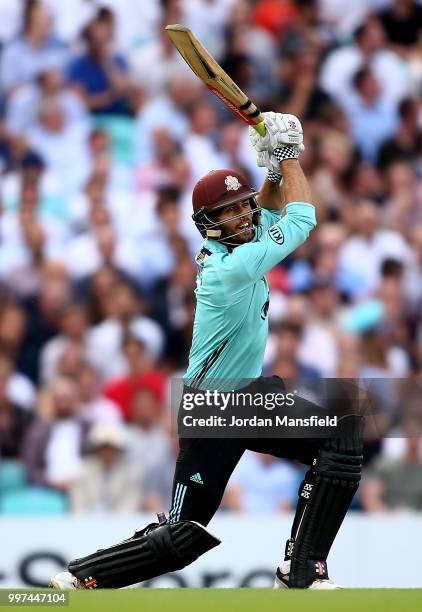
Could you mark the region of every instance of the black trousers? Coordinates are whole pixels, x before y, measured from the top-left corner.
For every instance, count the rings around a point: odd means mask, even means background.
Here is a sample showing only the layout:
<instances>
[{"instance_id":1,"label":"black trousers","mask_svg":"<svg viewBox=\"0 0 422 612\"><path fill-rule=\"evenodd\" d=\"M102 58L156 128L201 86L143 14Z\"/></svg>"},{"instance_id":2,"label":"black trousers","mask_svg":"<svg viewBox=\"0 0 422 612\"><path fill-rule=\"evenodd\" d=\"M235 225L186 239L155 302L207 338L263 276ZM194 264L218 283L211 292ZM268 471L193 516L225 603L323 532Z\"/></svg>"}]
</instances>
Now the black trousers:
<instances>
[{"instance_id":1,"label":"black trousers","mask_svg":"<svg viewBox=\"0 0 422 612\"><path fill-rule=\"evenodd\" d=\"M247 449L281 458L295 459L306 465L311 465L323 441L322 439L264 439L232 439L226 438L218 439L200 438L202 439L180 438L180 449L176 464L173 486L172 503L169 518L170 522L175 522L181 520L192 520L206 526L212 518L220 504L228 481L237 464Z\"/></svg>"}]
</instances>

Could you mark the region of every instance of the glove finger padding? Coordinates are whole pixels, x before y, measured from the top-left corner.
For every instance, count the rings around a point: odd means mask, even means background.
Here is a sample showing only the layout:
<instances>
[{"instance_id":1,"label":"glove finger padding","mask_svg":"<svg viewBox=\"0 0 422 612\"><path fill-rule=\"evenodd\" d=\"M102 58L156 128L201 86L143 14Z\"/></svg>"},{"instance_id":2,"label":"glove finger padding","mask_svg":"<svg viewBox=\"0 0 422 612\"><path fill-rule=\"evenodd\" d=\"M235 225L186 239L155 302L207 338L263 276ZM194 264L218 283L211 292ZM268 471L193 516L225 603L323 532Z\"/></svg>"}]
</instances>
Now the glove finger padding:
<instances>
[{"instance_id":1,"label":"glove finger padding","mask_svg":"<svg viewBox=\"0 0 422 612\"><path fill-rule=\"evenodd\" d=\"M249 135L251 143L257 152L268 151L270 154L277 148L284 145L295 145L299 146L303 144L303 132L301 124L298 118L293 115L270 112L263 113L266 130L266 134L262 137L254 128L249 127Z\"/></svg>"},{"instance_id":2,"label":"glove finger padding","mask_svg":"<svg viewBox=\"0 0 422 612\"><path fill-rule=\"evenodd\" d=\"M276 158L272 155L270 155L268 151L264 151L257 153L257 165L260 167L264 167L273 172L280 174L280 165Z\"/></svg>"},{"instance_id":3,"label":"glove finger padding","mask_svg":"<svg viewBox=\"0 0 422 612\"><path fill-rule=\"evenodd\" d=\"M280 173L280 169L279 162L285 159L297 159L304 149L303 140L303 132L301 124L298 118L293 115L276 113L272 112L263 113L266 129L266 133L263 138L254 128L250 127L249 132L250 140L257 153L257 166L267 168L270 172ZM283 151L282 156L275 156L274 151Z\"/></svg>"},{"instance_id":4,"label":"glove finger padding","mask_svg":"<svg viewBox=\"0 0 422 612\"><path fill-rule=\"evenodd\" d=\"M284 135L283 144L299 145L303 145L303 131L300 120L296 116L289 114L276 114L274 121L278 129L278 131Z\"/></svg>"}]
</instances>

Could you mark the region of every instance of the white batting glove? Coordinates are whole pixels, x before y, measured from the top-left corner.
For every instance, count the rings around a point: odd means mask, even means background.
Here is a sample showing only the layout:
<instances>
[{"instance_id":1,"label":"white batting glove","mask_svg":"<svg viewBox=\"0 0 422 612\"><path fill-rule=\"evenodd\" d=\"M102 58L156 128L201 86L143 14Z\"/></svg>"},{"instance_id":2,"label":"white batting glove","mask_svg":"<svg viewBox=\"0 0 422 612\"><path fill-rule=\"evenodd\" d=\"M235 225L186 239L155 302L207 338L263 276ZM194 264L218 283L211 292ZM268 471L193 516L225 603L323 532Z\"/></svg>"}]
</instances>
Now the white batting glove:
<instances>
[{"instance_id":1,"label":"white batting glove","mask_svg":"<svg viewBox=\"0 0 422 612\"><path fill-rule=\"evenodd\" d=\"M303 140L303 132L301 124L298 118L293 115L268 112L263 114L267 133L264 137L260 136L254 128L250 127L249 132L250 141L257 153L257 165L260 167L266 167L270 172L280 173L279 161L273 156L274 150L288 146L297 151L297 158L304 149ZM289 154L288 158L294 158Z\"/></svg>"},{"instance_id":2,"label":"white batting glove","mask_svg":"<svg viewBox=\"0 0 422 612\"><path fill-rule=\"evenodd\" d=\"M267 168L268 174L273 173L281 175L280 164L283 161L287 159L298 159L301 153L304 149L304 144L298 146L292 145L285 145L274 150L273 154L269 155L268 151L263 151L257 154L257 166Z\"/></svg>"},{"instance_id":3,"label":"white batting glove","mask_svg":"<svg viewBox=\"0 0 422 612\"><path fill-rule=\"evenodd\" d=\"M285 145L294 145L298 146L303 144L303 130L299 119L293 115L270 112L263 113L266 130L264 138L250 125L249 130L250 142L257 152L268 151L271 155L275 148Z\"/></svg>"}]
</instances>

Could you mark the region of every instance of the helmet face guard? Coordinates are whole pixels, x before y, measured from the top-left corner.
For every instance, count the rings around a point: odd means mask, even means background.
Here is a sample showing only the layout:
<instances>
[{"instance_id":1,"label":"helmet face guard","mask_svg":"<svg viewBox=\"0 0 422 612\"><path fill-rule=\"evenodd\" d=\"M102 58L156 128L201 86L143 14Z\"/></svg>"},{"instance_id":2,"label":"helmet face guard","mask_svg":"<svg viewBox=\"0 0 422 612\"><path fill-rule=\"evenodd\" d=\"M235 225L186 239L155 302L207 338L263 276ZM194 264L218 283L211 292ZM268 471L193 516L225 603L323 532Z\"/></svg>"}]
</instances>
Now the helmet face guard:
<instances>
[{"instance_id":1,"label":"helmet face guard","mask_svg":"<svg viewBox=\"0 0 422 612\"><path fill-rule=\"evenodd\" d=\"M250 215L252 210L252 224L257 228L260 224L261 208L256 199L257 192L253 192L252 194L219 204L211 209L204 206L192 215L193 221L203 237L212 239L231 246L238 246L239 242L231 239L241 234L243 230L234 233L229 235L224 234L221 226L227 222L245 217ZM234 215L228 218L223 221L219 221L213 218L215 213L229 205L235 203L244 201L250 201L251 210Z\"/></svg>"}]
</instances>

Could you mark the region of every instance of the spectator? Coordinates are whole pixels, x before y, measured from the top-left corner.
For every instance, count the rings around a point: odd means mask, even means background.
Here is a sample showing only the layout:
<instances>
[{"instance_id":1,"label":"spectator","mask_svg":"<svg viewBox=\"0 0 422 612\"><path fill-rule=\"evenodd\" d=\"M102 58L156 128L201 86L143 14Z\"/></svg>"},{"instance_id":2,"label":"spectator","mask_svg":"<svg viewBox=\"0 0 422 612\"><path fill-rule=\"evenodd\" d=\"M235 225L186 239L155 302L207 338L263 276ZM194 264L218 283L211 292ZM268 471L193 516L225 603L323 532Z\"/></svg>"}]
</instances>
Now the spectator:
<instances>
[{"instance_id":1,"label":"spectator","mask_svg":"<svg viewBox=\"0 0 422 612\"><path fill-rule=\"evenodd\" d=\"M7 1L2 1L0 4L0 40L2 44L14 38L18 34L20 25L22 20L22 16L24 7L21 3L11 3Z\"/></svg>"},{"instance_id":2,"label":"spectator","mask_svg":"<svg viewBox=\"0 0 422 612\"><path fill-rule=\"evenodd\" d=\"M388 184L388 197L385 202L383 220L389 228L406 236L409 230L422 222L422 186L418 180L414 167L407 161L403 159L391 163L385 171L384 176Z\"/></svg>"},{"instance_id":3,"label":"spectator","mask_svg":"<svg viewBox=\"0 0 422 612\"><path fill-rule=\"evenodd\" d=\"M0 354L0 459L8 458L13 459L20 458L23 448L23 439L32 421L33 417L32 413L11 402L8 390L12 374L12 362Z\"/></svg>"},{"instance_id":4,"label":"spectator","mask_svg":"<svg viewBox=\"0 0 422 612\"><path fill-rule=\"evenodd\" d=\"M13 362L18 362L21 351L21 346L25 335L27 322L24 309L16 302L12 299L5 296L0 299L0 345L2 352L4 351Z\"/></svg>"},{"instance_id":5,"label":"spectator","mask_svg":"<svg viewBox=\"0 0 422 612\"><path fill-rule=\"evenodd\" d=\"M213 106L207 100L197 104L191 109L189 117L190 121L190 128L183 142L183 149L192 172L191 176L193 181L199 180L199 178L209 171L209 168L217 168L222 167L222 160L218 152L214 142L212 136L217 124L217 117Z\"/></svg>"},{"instance_id":6,"label":"spectator","mask_svg":"<svg viewBox=\"0 0 422 612\"><path fill-rule=\"evenodd\" d=\"M319 118L323 108L327 106L331 99L321 88L318 83L318 70L320 55L308 42L292 41L282 49L278 65L278 70L280 78L280 85L278 97L282 102L280 106L280 111L290 113L309 121L314 121Z\"/></svg>"},{"instance_id":7,"label":"spectator","mask_svg":"<svg viewBox=\"0 0 422 612\"><path fill-rule=\"evenodd\" d=\"M373 5L377 6L378 0L354 0L353 11L345 11L343 0L319 0L320 16L322 20L331 30L337 41L341 42L349 40L356 28L364 22L366 17L371 11Z\"/></svg>"},{"instance_id":8,"label":"spectator","mask_svg":"<svg viewBox=\"0 0 422 612\"><path fill-rule=\"evenodd\" d=\"M160 96L154 97L148 100L138 109L135 127L135 159L137 163L141 164L153 161L153 132L158 128L165 127L180 144L189 128L187 113L191 107L204 97L200 84L185 73L179 76L172 75L168 85L167 91ZM172 120L169 124L166 118L172 116Z\"/></svg>"},{"instance_id":9,"label":"spectator","mask_svg":"<svg viewBox=\"0 0 422 612\"><path fill-rule=\"evenodd\" d=\"M261 28L269 32L276 40L283 37L289 25L294 22L298 14L297 8L292 0L281 2L278 0L260 0L255 4L252 21L256 27Z\"/></svg>"},{"instance_id":10,"label":"spectator","mask_svg":"<svg viewBox=\"0 0 422 612\"><path fill-rule=\"evenodd\" d=\"M145 163L139 166L137 177L138 190L142 191L154 189L158 189L168 181L168 164L174 154L180 152L180 147L177 141L166 126L161 127L159 126L152 130L153 152L154 160L149 160Z\"/></svg>"},{"instance_id":11,"label":"spectator","mask_svg":"<svg viewBox=\"0 0 422 612\"><path fill-rule=\"evenodd\" d=\"M71 342L84 345L87 338L87 318L85 309L83 305L75 302L71 302L65 305L59 317L59 329L62 332L50 340L43 346L40 357L41 367L41 379L43 383L50 383L57 375L59 361L67 345Z\"/></svg>"},{"instance_id":12,"label":"spectator","mask_svg":"<svg viewBox=\"0 0 422 612\"><path fill-rule=\"evenodd\" d=\"M23 135L36 124L38 119L37 114L44 99L55 99L63 110L66 123L70 124L87 123L88 119L86 109L79 97L64 84L64 74L56 69L50 69L42 72L38 75L35 81L23 85L10 96L7 106L6 124L11 133Z\"/></svg>"},{"instance_id":13,"label":"spectator","mask_svg":"<svg viewBox=\"0 0 422 612\"><path fill-rule=\"evenodd\" d=\"M119 282L106 297L109 302L109 314L108 318L94 327L90 332L88 348L93 364L97 366L105 380L123 374L127 369L131 370L131 365L126 364L121 352L125 335L129 332L143 343L148 354L148 359L151 363L160 356L163 348L163 333L158 324L147 316L141 314L141 301L131 286L124 282Z\"/></svg>"},{"instance_id":14,"label":"spectator","mask_svg":"<svg viewBox=\"0 0 422 612\"><path fill-rule=\"evenodd\" d=\"M391 6L380 13L379 18L385 29L389 41L395 51L401 54L409 53L412 48L415 48L420 39L422 32L422 7L414 0L393 0Z\"/></svg>"},{"instance_id":15,"label":"spectator","mask_svg":"<svg viewBox=\"0 0 422 612\"><path fill-rule=\"evenodd\" d=\"M362 338L362 366L360 370L360 376L363 378L382 378L386 379L394 377L400 377L408 373L408 365L405 357L403 362L403 358L394 351L394 347L391 338L391 328L386 324L379 324L379 325L365 332ZM392 398L385 397L386 403L391 408Z\"/></svg>"},{"instance_id":16,"label":"spectator","mask_svg":"<svg viewBox=\"0 0 422 612\"><path fill-rule=\"evenodd\" d=\"M411 510L422 511L422 472L421 449L421 439L417 437L407 437L405 441L405 446L402 456L395 458L378 457L373 463L366 478L362 484L361 500L364 509L370 512L404 511Z\"/></svg>"},{"instance_id":17,"label":"spectator","mask_svg":"<svg viewBox=\"0 0 422 612\"><path fill-rule=\"evenodd\" d=\"M237 10L246 12L246 23L250 23L250 8L248 3L241 0L215 0L211 3L207 0L203 0L193 1L189 0L183 3L183 22L195 33L197 37L213 56L220 58L224 47L224 36L226 25L230 18L232 19L233 12ZM206 12L207 18L203 19Z\"/></svg>"},{"instance_id":18,"label":"spectator","mask_svg":"<svg viewBox=\"0 0 422 612\"><path fill-rule=\"evenodd\" d=\"M273 363L270 369L272 375L276 375L285 378L297 379L308 378L318 378L321 374L316 368L308 366L302 363L299 358L299 351L303 334L303 329L299 326L285 319L279 326L275 335L275 353Z\"/></svg>"},{"instance_id":19,"label":"spectator","mask_svg":"<svg viewBox=\"0 0 422 612\"><path fill-rule=\"evenodd\" d=\"M259 103L264 100L270 95L273 88L273 74L270 67L253 48L251 39L249 35L254 30L243 26L229 26L225 52L220 60L222 68L229 74L242 90L250 92L250 95ZM217 106L216 111L226 118L229 114L229 110L225 107Z\"/></svg>"},{"instance_id":20,"label":"spectator","mask_svg":"<svg viewBox=\"0 0 422 612\"><path fill-rule=\"evenodd\" d=\"M113 43L113 21L110 13L107 18L98 16L85 28L83 37L86 45L86 51L81 55L73 59L68 66L68 75L69 81L81 96L89 110L94 114L107 114L126 115L131 113L130 100L131 85L128 75L127 65L123 56L114 52L112 47Z\"/></svg>"},{"instance_id":21,"label":"spectator","mask_svg":"<svg viewBox=\"0 0 422 612\"><path fill-rule=\"evenodd\" d=\"M44 167L44 163L39 154L30 147L22 135L16 135L8 131L0 119L0 171L6 175L0 186L2 195L8 199L11 183L16 193L17 189L16 172L21 172L23 177L24 173L29 169L33 170L35 169L40 173Z\"/></svg>"},{"instance_id":22,"label":"spectator","mask_svg":"<svg viewBox=\"0 0 422 612\"><path fill-rule=\"evenodd\" d=\"M72 193L76 190L80 189L86 176L86 169L88 165L88 152L87 143L89 126L86 122L72 121L66 112L62 101L54 96L43 100L40 106L38 120L27 132L27 136L30 143L40 154L47 164L49 172L63 183L65 192Z\"/></svg>"},{"instance_id":23,"label":"spectator","mask_svg":"<svg viewBox=\"0 0 422 612\"><path fill-rule=\"evenodd\" d=\"M84 356L84 347L80 342L70 341L66 346L58 362L57 376L60 376L69 378L75 381L78 381L78 376L83 364Z\"/></svg>"},{"instance_id":24,"label":"spectator","mask_svg":"<svg viewBox=\"0 0 422 612\"><path fill-rule=\"evenodd\" d=\"M193 294L195 279L195 271L191 257L187 255L185 250L175 265L170 275L161 279L156 285L155 289L154 310L155 316L162 326L166 335L165 355L176 367L186 362L192 330L192 319L194 307Z\"/></svg>"},{"instance_id":25,"label":"spectator","mask_svg":"<svg viewBox=\"0 0 422 612\"><path fill-rule=\"evenodd\" d=\"M169 276L176 264L175 254L172 248L172 241L177 235L183 236L183 229L181 225L180 192L172 187L165 187L157 190L156 213L156 221L150 233L145 234L141 242L142 247L138 256L139 268L138 279L145 290L150 290L156 283Z\"/></svg>"},{"instance_id":26,"label":"spectator","mask_svg":"<svg viewBox=\"0 0 422 612\"><path fill-rule=\"evenodd\" d=\"M82 420L91 426L97 423L112 425L120 423L122 418L118 405L103 395L101 389L101 381L97 370L85 362L80 369L78 373L77 383L79 388L80 414Z\"/></svg>"},{"instance_id":27,"label":"spectator","mask_svg":"<svg viewBox=\"0 0 422 612\"><path fill-rule=\"evenodd\" d=\"M343 104L350 123L351 133L359 151L364 159L373 163L377 161L379 148L383 142L393 135L397 127L398 120L395 107L392 103L381 99L378 81L371 70L367 68L361 68L353 78L354 91L350 99Z\"/></svg>"},{"instance_id":28,"label":"spectator","mask_svg":"<svg viewBox=\"0 0 422 612\"><path fill-rule=\"evenodd\" d=\"M400 119L400 123L396 132L392 138L386 140L383 144L379 152L378 162L381 168L384 168L393 162L405 160L411 161L413 157L417 155L418 146L422 138L422 130L419 126L419 101L415 98L404 98L401 102L398 108L398 112Z\"/></svg>"},{"instance_id":29,"label":"spectator","mask_svg":"<svg viewBox=\"0 0 422 612\"><path fill-rule=\"evenodd\" d=\"M27 319L23 308L12 300L6 298L0 301L0 354L7 356L16 368L9 379L8 388L9 399L14 403L26 408L32 408L35 402L36 391L32 382L21 371L22 343L25 336Z\"/></svg>"},{"instance_id":30,"label":"spectator","mask_svg":"<svg viewBox=\"0 0 422 612\"><path fill-rule=\"evenodd\" d=\"M165 508L170 507L172 498L173 480L172 472L179 450L179 446L177 437L171 429L173 425L171 412L166 412L160 420L159 424L162 432L167 437L167 442L163 448L167 447L167 452L162 453L159 461L154 461L149 470L145 473L144 486L145 495L143 505L143 510L149 512L160 512ZM136 433L133 438L136 440Z\"/></svg>"},{"instance_id":31,"label":"spectator","mask_svg":"<svg viewBox=\"0 0 422 612\"><path fill-rule=\"evenodd\" d=\"M331 126L327 126L322 132L319 138L318 149L319 163L316 167L311 179L313 187L329 215L336 219L339 213L339 209L344 209L350 197L350 186L345 179L355 163L355 149L350 137ZM349 128L345 114L334 108L333 111L338 118L339 112L346 122L347 132Z\"/></svg>"},{"instance_id":32,"label":"spectator","mask_svg":"<svg viewBox=\"0 0 422 612\"><path fill-rule=\"evenodd\" d=\"M130 408L130 419L128 449L128 453L134 464L140 466L147 475L152 470L161 467L163 463L169 464L172 460L171 446L168 434L163 426L162 419L163 415L161 394L152 388L145 385L144 387L140 386L132 396Z\"/></svg>"},{"instance_id":33,"label":"spectator","mask_svg":"<svg viewBox=\"0 0 422 612\"><path fill-rule=\"evenodd\" d=\"M25 441L23 453L28 475L28 482L35 485L46 486L64 492L68 492L71 485L77 476L82 464L82 451L84 439L86 432L79 418L79 408L77 393L77 386L72 380L64 378L58 378L53 381L50 389L51 397L51 414L49 419L40 418L35 421L29 430Z\"/></svg>"},{"instance_id":34,"label":"spectator","mask_svg":"<svg viewBox=\"0 0 422 612\"><path fill-rule=\"evenodd\" d=\"M169 2L165 8L165 12L162 17L161 23L157 29L155 38L147 43L136 48L130 53L130 61L131 73L135 81L142 83L147 93L148 97L156 97L165 92L165 88L171 78L179 74L183 74L183 61L166 33L165 28L166 24L179 23L184 23L180 2ZM147 73L149 78L144 78ZM154 66L154 70L151 70L151 66Z\"/></svg>"},{"instance_id":35,"label":"spectator","mask_svg":"<svg viewBox=\"0 0 422 612\"><path fill-rule=\"evenodd\" d=\"M365 199L361 199L354 205L353 233L344 243L340 250L338 263L339 267L339 278L340 288L348 294L353 299L366 296L375 291L379 282L379 277L382 261L389 257L405 261L409 256L409 249L402 235L396 232L381 230L378 226L378 212L375 202Z\"/></svg>"},{"instance_id":36,"label":"spectator","mask_svg":"<svg viewBox=\"0 0 422 612\"><path fill-rule=\"evenodd\" d=\"M142 342L134 336L128 334L124 337L122 345L123 350L128 366L128 372L127 376L110 381L105 388L105 395L117 404L122 412L122 414L127 420L131 419L131 407L136 392L145 389L150 390L155 396L156 400L161 406L164 399L165 387L165 380L162 374L155 370L151 358ZM160 411L157 405L157 413Z\"/></svg>"},{"instance_id":37,"label":"spectator","mask_svg":"<svg viewBox=\"0 0 422 612\"><path fill-rule=\"evenodd\" d=\"M354 44L337 49L328 55L322 67L320 82L322 89L337 101L345 105L352 94L352 80L357 71L365 65L371 68L380 85L382 100L392 104L397 104L409 92L410 82L409 74L405 63L400 57L386 48L385 33L383 28L378 19L369 16L365 22L356 29L354 36Z\"/></svg>"},{"instance_id":38,"label":"spectator","mask_svg":"<svg viewBox=\"0 0 422 612\"><path fill-rule=\"evenodd\" d=\"M129 276L135 277L139 264L137 257L137 252L134 242L127 236L123 239L117 234L108 210L100 204L94 203L89 213L89 227L69 241L66 265L72 278L77 281L82 281L86 278L93 275L101 266L110 265Z\"/></svg>"},{"instance_id":39,"label":"spectator","mask_svg":"<svg viewBox=\"0 0 422 612\"><path fill-rule=\"evenodd\" d=\"M119 273L110 266L103 266L92 277L88 287L81 286L79 291L83 294L86 290L88 293L88 317L91 323L95 326L114 314L111 297L115 286L121 279Z\"/></svg>"},{"instance_id":40,"label":"spectator","mask_svg":"<svg viewBox=\"0 0 422 612\"><path fill-rule=\"evenodd\" d=\"M316 252L314 268L316 277L327 278L336 283L337 279L337 263L340 249L345 239L346 235L344 226L336 221L331 223L326 223L318 229L315 237L316 245Z\"/></svg>"},{"instance_id":41,"label":"spectator","mask_svg":"<svg viewBox=\"0 0 422 612\"><path fill-rule=\"evenodd\" d=\"M404 275L405 292L410 308L414 310L420 308L422 301L422 223L419 223L412 228L410 235L410 242L412 250L411 261L409 266Z\"/></svg>"},{"instance_id":42,"label":"spectator","mask_svg":"<svg viewBox=\"0 0 422 612\"><path fill-rule=\"evenodd\" d=\"M38 0L29 0L26 4L26 9L24 14L23 33L6 45L1 57L0 70L0 91L10 94L19 86L34 80L43 70L52 69L62 69L67 59L67 51L63 45L52 36L52 22L51 15L44 3Z\"/></svg>"},{"instance_id":43,"label":"spectator","mask_svg":"<svg viewBox=\"0 0 422 612\"><path fill-rule=\"evenodd\" d=\"M336 328L338 324L336 317L340 317L339 295L329 278L315 276L310 293L310 305L311 313L303 331L303 339L299 351L299 358L303 364L315 370L325 377L333 377L337 366L338 352L336 338Z\"/></svg>"},{"instance_id":44,"label":"spectator","mask_svg":"<svg viewBox=\"0 0 422 612\"><path fill-rule=\"evenodd\" d=\"M22 181L18 202L16 203L17 211L12 205L0 218L0 229L2 240L0 247L0 277L7 277L6 282L21 297L29 297L40 289L40 265L50 258L60 261L64 243L67 238L67 232L63 223L56 219L44 209L40 189L39 180L28 179ZM18 268L22 274L22 279L13 277Z\"/></svg>"},{"instance_id":45,"label":"spectator","mask_svg":"<svg viewBox=\"0 0 422 612\"><path fill-rule=\"evenodd\" d=\"M43 270L40 288L36 301L29 299L25 305L28 317L27 327L21 350L21 371L35 382L39 382L40 368L39 359L42 348L45 343L58 333L60 316L65 305L69 301L71 289L66 271L60 265L48 264Z\"/></svg>"},{"instance_id":46,"label":"spectator","mask_svg":"<svg viewBox=\"0 0 422 612\"><path fill-rule=\"evenodd\" d=\"M292 492L298 484L298 473L288 462L269 455L253 453L248 450L233 473L228 485L225 498L225 503L228 509L235 512L265 513L288 512L292 506Z\"/></svg>"},{"instance_id":47,"label":"spectator","mask_svg":"<svg viewBox=\"0 0 422 612\"><path fill-rule=\"evenodd\" d=\"M72 511L78 513L97 512L134 513L139 509L142 497L141 478L141 468L128 460L124 453L127 441L127 432L122 425L112 425L99 422L90 431L87 441L92 450L92 454L84 459L79 474L72 484L69 491Z\"/></svg>"}]
</instances>

